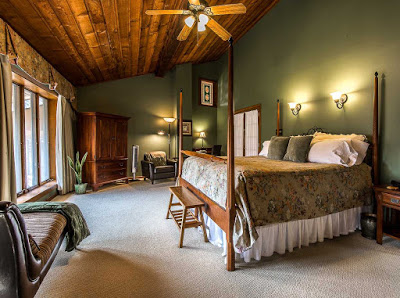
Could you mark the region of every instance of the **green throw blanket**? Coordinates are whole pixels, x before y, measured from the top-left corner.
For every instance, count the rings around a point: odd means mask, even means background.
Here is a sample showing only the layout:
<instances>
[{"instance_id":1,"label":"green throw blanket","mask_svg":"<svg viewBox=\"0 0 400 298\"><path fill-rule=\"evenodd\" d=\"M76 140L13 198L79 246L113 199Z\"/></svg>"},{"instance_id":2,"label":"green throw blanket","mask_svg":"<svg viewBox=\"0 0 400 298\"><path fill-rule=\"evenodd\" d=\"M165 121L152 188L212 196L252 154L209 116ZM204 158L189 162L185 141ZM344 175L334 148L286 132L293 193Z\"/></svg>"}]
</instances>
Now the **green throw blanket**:
<instances>
[{"instance_id":1,"label":"green throw blanket","mask_svg":"<svg viewBox=\"0 0 400 298\"><path fill-rule=\"evenodd\" d=\"M66 233L67 242L66 251L71 251L76 248L83 239L90 235L90 231L89 230L86 222L78 206L72 203L64 202L35 202L31 203L25 203L17 205L22 213L44 212L59 213L64 216L67 220L67 235Z\"/></svg>"}]
</instances>

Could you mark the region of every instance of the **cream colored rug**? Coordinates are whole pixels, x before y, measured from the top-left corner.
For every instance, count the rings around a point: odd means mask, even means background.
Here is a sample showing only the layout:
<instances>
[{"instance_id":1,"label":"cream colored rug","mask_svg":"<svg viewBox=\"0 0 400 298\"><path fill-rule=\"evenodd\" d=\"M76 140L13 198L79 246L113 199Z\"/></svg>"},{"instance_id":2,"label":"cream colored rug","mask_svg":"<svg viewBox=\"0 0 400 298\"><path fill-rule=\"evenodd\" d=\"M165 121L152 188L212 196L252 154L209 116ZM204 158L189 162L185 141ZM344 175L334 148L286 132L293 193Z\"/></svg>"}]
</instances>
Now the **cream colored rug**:
<instances>
[{"instance_id":1,"label":"cream colored rug","mask_svg":"<svg viewBox=\"0 0 400 298\"><path fill-rule=\"evenodd\" d=\"M39 290L37 297L271 297L400 297L400 242L385 237L383 247L357 233L309 246L284 255L275 255L250 264L238 263L236 272L227 272L221 256L222 250L208 243L203 243L201 235L195 229L186 230L183 249L178 248L178 230L173 221L165 219L169 196L168 187L174 184L169 181L152 185L148 182L134 182L129 185L111 186L97 192L79 196L75 195L55 198L75 203L80 207L87 221L92 234L81 243L79 250L67 254L62 247L53 265Z\"/></svg>"}]
</instances>

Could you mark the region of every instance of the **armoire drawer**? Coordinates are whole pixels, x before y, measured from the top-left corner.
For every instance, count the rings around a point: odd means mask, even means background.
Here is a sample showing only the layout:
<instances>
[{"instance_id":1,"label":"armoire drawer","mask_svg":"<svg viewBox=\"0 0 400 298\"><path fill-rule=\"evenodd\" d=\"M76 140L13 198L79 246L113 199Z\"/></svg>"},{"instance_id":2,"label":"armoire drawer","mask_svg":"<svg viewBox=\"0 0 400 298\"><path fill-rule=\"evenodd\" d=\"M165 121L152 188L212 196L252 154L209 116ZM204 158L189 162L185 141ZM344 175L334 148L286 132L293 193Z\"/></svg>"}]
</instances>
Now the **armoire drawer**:
<instances>
[{"instance_id":1,"label":"armoire drawer","mask_svg":"<svg viewBox=\"0 0 400 298\"><path fill-rule=\"evenodd\" d=\"M121 179L126 177L126 169L122 169L118 170L113 170L105 171L101 173L98 173L97 178L97 183L99 183L107 181Z\"/></svg>"},{"instance_id":2,"label":"armoire drawer","mask_svg":"<svg viewBox=\"0 0 400 298\"><path fill-rule=\"evenodd\" d=\"M97 162L97 173L109 172L110 171L122 169L126 169L127 167L127 161L125 160L121 160L119 161L115 161L101 162Z\"/></svg>"}]
</instances>

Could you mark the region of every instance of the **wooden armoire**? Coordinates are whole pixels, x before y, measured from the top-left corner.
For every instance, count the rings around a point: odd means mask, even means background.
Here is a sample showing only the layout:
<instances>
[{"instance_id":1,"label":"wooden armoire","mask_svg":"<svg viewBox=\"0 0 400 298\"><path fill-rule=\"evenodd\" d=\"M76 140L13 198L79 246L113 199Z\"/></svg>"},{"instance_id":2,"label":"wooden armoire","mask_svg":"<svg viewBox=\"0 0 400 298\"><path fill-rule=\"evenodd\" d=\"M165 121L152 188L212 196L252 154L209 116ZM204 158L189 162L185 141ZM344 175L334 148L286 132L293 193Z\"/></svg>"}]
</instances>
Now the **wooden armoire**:
<instances>
[{"instance_id":1,"label":"wooden armoire","mask_svg":"<svg viewBox=\"0 0 400 298\"><path fill-rule=\"evenodd\" d=\"M87 182L95 191L102 185L119 180L125 180L126 184L128 182L127 169L128 154L127 147L128 122L129 118L121 116L95 112L81 112L78 117L78 148L81 157L85 152L89 152L87 158L83 171L83 182Z\"/></svg>"}]
</instances>

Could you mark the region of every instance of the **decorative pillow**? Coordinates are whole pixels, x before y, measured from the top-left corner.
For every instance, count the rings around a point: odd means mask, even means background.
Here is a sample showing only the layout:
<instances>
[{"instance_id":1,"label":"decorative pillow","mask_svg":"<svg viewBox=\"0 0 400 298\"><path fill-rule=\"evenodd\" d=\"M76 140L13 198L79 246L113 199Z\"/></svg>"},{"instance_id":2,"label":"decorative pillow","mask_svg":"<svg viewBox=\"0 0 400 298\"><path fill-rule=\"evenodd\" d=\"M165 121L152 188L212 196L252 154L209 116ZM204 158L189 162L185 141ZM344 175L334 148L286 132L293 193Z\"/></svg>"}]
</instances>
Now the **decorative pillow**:
<instances>
[{"instance_id":1,"label":"decorative pillow","mask_svg":"<svg viewBox=\"0 0 400 298\"><path fill-rule=\"evenodd\" d=\"M271 138L268 150L267 158L277 160L282 160L286 152L288 143L290 139L290 137L279 137L275 136Z\"/></svg>"},{"instance_id":2,"label":"decorative pillow","mask_svg":"<svg viewBox=\"0 0 400 298\"><path fill-rule=\"evenodd\" d=\"M166 158L166 153L162 151L153 151L155 152L145 153L146 157L146 159L154 164L154 166L163 166L167 165Z\"/></svg>"},{"instance_id":3,"label":"decorative pillow","mask_svg":"<svg viewBox=\"0 0 400 298\"><path fill-rule=\"evenodd\" d=\"M260 153L259 152L259 156L262 156L267 157L268 155L268 150L270 142L271 141L264 141L263 143L263 147Z\"/></svg>"},{"instance_id":4,"label":"decorative pillow","mask_svg":"<svg viewBox=\"0 0 400 298\"><path fill-rule=\"evenodd\" d=\"M347 141L343 140L326 140L326 141L315 143L310 149L308 156L308 161L318 163L336 164L341 165L348 167L355 165L356 161L357 161L358 153L351 147Z\"/></svg>"},{"instance_id":5,"label":"decorative pillow","mask_svg":"<svg viewBox=\"0 0 400 298\"><path fill-rule=\"evenodd\" d=\"M313 136L294 136L290 138L287 149L286 153L283 159L289 161L297 162L301 162L303 163L307 161L307 157L310 149L310 143L313 138Z\"/></svg>"},{"instance_id":6,"label":"decorative pillow","mask_svg":"<svg viewBox=\"0 0 400 298\"><path fill-rule=\"evenodd\" d=\"M311 146L312 146L316 143L327 140L332 140L336 139L341 140L345 139L348 140L355 140L364 141L364 143L367 139L365 135L349 134L330 134L318 132L316 132L312 141L311 142Z\"/></svg>"},{"instance_id":7,"label":"decorative pillow","mask_svg":"<svg viewBox=\"0 0 400 298\"><path fill-rule=\"evenodd\" d=\"M367 154L367 151L369 147L369 143L363 141L355 140L353 140L355 139L351 140L351 144L354 149L358 154L358 156L355 165L360 165L364 160Z\"/></svg>"}]
</instances>

